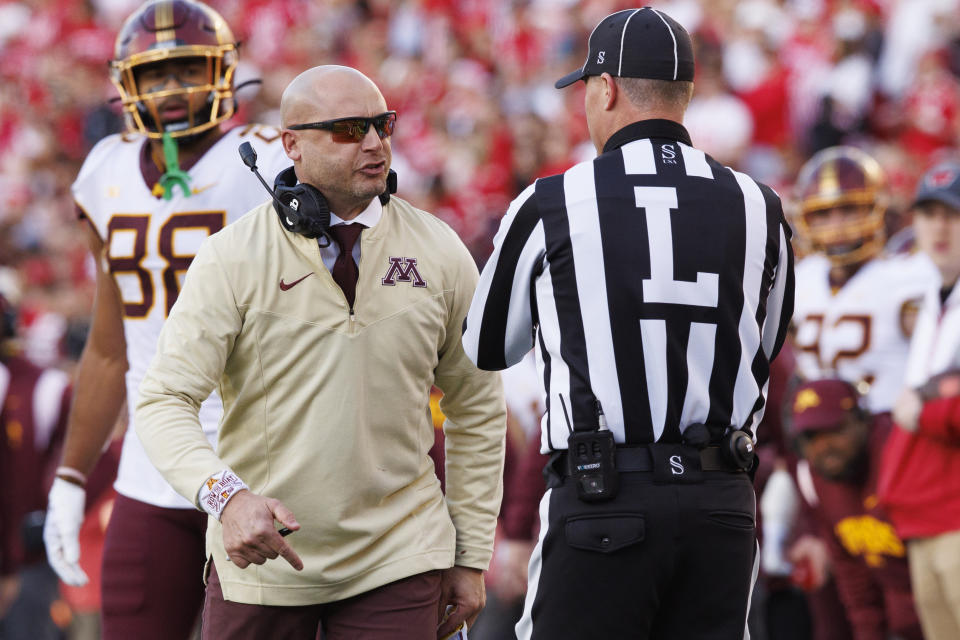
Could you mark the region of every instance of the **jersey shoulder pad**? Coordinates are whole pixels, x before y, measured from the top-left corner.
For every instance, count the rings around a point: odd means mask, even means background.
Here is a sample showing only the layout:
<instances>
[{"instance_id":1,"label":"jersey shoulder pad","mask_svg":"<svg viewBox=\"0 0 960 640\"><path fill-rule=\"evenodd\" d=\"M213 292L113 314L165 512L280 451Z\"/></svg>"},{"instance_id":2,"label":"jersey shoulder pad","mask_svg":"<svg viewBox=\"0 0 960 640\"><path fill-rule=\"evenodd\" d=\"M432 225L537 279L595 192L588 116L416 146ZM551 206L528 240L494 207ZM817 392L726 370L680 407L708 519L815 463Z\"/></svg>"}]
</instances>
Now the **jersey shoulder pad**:
<instances>
[{"instance_id":1,"label":"jersey shoulder pad","mask_svg":"<svg viewBox=\"0 0 960 640\"><path fill-rule=\"evenodd\" d=\"M281 131L278 127L256 123L252 123L234 128L228 134L234 152L238 153L237 149L243 142L250 142L257 154L257 163L258 169L267 181L271 183L276 174L294 163L286 156L281 139Z\"/></svg>"},{"instance_id":2,"label":"jersey shoulder pad","mask_svg":"<svg viewBox=\"0 0 960 640\"><path fill-rule=\"evenodd\" d=\"M794 270L796 279L808 277L819 277L829 272L830 267L829 260L821 254L815 253L807 256L796 263Z\"/></svg>"},{"instance_id":3,"label":"jersey shoulder pad","mask_svg":"<svg viewBox=\"0 0 960 640\"><path fill-rule=\"evenodd\" d=\"M132 152L139 153L145 138L134 135L117 133L107 136L98 141L87 155L75 181L71 187L74 194L92 179L103 167L116 162L119 154L125 156Z\"/></svg>"}]
</instances>

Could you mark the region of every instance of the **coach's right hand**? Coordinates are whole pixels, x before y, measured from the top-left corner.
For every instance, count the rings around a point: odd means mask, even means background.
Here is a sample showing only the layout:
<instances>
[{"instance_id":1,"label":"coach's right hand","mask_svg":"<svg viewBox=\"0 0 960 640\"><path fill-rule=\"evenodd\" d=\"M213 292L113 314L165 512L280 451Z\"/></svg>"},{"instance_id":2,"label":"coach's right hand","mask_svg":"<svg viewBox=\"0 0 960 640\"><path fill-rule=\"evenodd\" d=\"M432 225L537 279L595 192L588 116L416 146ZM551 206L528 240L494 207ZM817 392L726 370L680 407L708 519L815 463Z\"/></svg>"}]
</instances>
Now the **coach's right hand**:
<instances>
[{"instance_id":1,"label":"coach's right hand","mask_svg":"<svg viewBox=\"0 0 960 640\"><path fill-rule=\"evenodd\" d=\"M295 569L299 571L303 569L303 563L296 553L279 533L274 523L278 521L284 526L294 531L299 530L300 526L293 513L278 500L259 495L245 489L232 496L223 509L220 521L222 526L223 541L228 560L240 568L245 568L251 563L261 565L268 559L273 559L281 556Z\"/></svg>"},{"instance_id":2,"label":"coach's right hand","mask_svg":"<svg viewBox=\"0 0 960 640\"><path fill-rule=\"evenodd\" d=\"M84 586L88 581L88 577L79 565L80 550L79 545L79 532L83 521L86 493L82 486L57 477L54 481L48 496L48 505L44 524L43 537L49 564L66 584L73 586Z\"/></svg>"}]
</instances>

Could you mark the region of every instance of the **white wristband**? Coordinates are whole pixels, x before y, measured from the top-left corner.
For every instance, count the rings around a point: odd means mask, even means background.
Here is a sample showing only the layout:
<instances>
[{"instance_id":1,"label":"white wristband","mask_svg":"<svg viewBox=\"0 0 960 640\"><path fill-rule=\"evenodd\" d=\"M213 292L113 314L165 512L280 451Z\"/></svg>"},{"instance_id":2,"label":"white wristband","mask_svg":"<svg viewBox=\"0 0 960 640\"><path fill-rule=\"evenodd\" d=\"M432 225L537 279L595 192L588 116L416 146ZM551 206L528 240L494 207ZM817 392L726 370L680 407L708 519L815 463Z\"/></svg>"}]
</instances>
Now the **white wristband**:
<instances>
[{"instance_id":1,"label":"white wristband","mask_svg":"<svg viewBox=\"0 0 960 640\"><path fill-rule=\"evenodd\" d=\"M87 478L83 473L73 468L65 466L59 466L55 472L55 476L58 476L65 480L67 480L82 487L87 483Z\"/></svg>"},{"instance_id":2,"label":"white wristband","mask_svg":"<svg viewBox=\"0 0 960 640\"><path fill-rule=\"evenodd\" d=\"M204 484L198 495L198 503L202 509L219 521L225 506L234 495L241 490L250 488L229 468L212 475Z\"/></svg>"}]
</instances>

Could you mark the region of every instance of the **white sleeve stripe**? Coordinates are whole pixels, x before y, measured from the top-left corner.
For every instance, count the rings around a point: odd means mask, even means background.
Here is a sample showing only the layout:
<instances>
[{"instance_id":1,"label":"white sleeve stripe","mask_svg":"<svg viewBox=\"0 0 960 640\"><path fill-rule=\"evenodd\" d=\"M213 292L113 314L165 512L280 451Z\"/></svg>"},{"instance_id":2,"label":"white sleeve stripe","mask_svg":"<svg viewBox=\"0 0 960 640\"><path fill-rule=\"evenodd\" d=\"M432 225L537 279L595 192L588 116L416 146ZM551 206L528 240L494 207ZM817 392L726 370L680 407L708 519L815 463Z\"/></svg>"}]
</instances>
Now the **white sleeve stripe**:
<instances>
[{"instance_id":1,"label":"white sleeve stripe","mask_svg":"<svg viewBox=\"0 0 960 640\"><path fill-rule=\"evenodd\" d=\"M767 225L766 212L766 202L760 189L750 177L738 172L733 173L743 193L745 218L744 272L742 286L744 296L739 325L741 344L740 365L737 370L732 417L734 425L744 425L754 406L761 389L752 371L753 361L761 345L760 328L756 326L757 320L756 315L759 304L760 283L766 258Z\"/></svg>"},{"instance_id":2,"label":"white sleeve stripe","mask_svg":"<svg viewBox=\"0 0 960 640\"><path fill-rule=\"evenodd\" d=\"M532 312L530 303L531 275L535 264L545 251L545 239L542 219L537 223L522 250L511 288L510 300L508 308L504 350L506 362L509 366L518 362L529 352L532 346Z\"/></svg>"},{"instance_id":3,"label":"white sleeve stripe","mask_svg":"<svg viewBox=\"0 0 960 640\"><path fill-rule=\"evenodd\" d=\"M489 267L482 270L467 317L467 329L462 338L462 345L467 355L474 363L478 363L481 337L486 329L483 325L484 314L491 299L491 294L502 296L502 292L491 292L492 283L498 269ZM518 213L530 198L535 198L535 183L529 186L512 202L502 220L498 231L493 241L494 248L487 264L499 267L503 245ZM507 329L504 343L501 347L506 355L508 336L519 328L517 323L520 319L515 308L518 304L529 306L529 299L519 293L518 285L529 286L529 270L525 274L522 265L517 265L510 291L510 298L507 302L508 308ZM534 233L525 240L525 245L520 255L530 260L538 254L535 249L530 249L531 239L536 238L538 234ZM528 323L531 315L528 309L527 314ZM542 232L539 236L542 245ZM543 224L537 223L541 230Z\"/></svg>"},{"instance_id":4,"label":"white sleeve stripe","mask_svg":"<svg viewBox=\"0 0 960 640\"><path fill-rule=\"evenodd\" d=\"M768 295L767 306L767 316L764 325L763 338L762 342L765 355L769 358L771 355L777 340L781 317L783 299L785 292L787 276L786 246L787 240L782 226L780 232L780 259L772 289Z\"/></svg>"}]
</instances>

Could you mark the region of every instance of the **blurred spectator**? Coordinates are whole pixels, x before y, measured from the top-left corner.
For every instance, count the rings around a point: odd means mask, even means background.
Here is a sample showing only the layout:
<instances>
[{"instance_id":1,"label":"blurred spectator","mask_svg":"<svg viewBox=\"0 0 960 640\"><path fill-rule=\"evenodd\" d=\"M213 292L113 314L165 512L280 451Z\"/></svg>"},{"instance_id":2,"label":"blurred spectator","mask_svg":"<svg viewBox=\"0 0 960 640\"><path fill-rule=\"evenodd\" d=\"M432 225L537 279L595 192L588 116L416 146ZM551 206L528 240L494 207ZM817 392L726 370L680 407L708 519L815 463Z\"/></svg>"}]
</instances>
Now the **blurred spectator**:
<instances>
[{"instance_id":1,"label":"blurred spectator","mask_svg":"<svg viewBox=\"0 0 960 640\"><path fill-rule=\"evenodd\" d=\"M885 513L877 505L876 484L882 449L891 428L889 414L870 415L861 405L861 395L851 383L837 379L821 379L798 386L792 402L791 433L807 466L809 482L801 483L803 495L812 509L817 525L815 532L825 543L834 577L855 640L884 640L892 635L905 640L922 640L923 636L913 603L905 548ZM817 549L808 538L801 538L790 551L793 562L809 571L822 571L822 559L810 557ZM822 577L811 576L811 582L822 581Z\"/></svg>"},{"instance_id":2,"label":"blurred spectator","mask_svg":"<svg viewBox=\"0 0 960 640\"><path fill-rule=\"evenodd\" d=\"M896 425L885 450L879 490L900 537L906 541L911 574L917 607L927 640L946 640L960 637L960 372L960 289L956 285L960 272L960 163L939 164L925 174L918 186L914 207L914 226L918 248L928 254L937 268L939 277L930 284L917 320L907 367L906 387L898 400L893 413Z\"/></svg>"},{"instance_id":3,"label":"blurred spectator","mask_svg":"<svg viewBox=\"0 0 960 640\"><path fill-rule=\"evenodd\" d=\"M0 635L4 640L53 639L60 637L59 621L51 617L52 604L58 599L57 577L45 563L41 536L47 489L52 479L57 450L62 441L70 399L69 378L63 372L53 369L41 369L17 353L15 338L15 315L8 299L0 292L0 435L0 486L6 489L0 493Z\"/></svg>"},{"instance_id":4,"label":"blurred spectator","mask_svg":"<svg viewBox=\"0 0 960 640\"><path fill-rule=\"evenodd\" d=\"M725 165L739 166L741 158L751 142L754 126L753 115L744 102L727 89L721 67L720 52L715 44L700 46L695 87L695 94L686 112L684 122L691 136L703 150Z\"/></svg>"}]
</instances>

